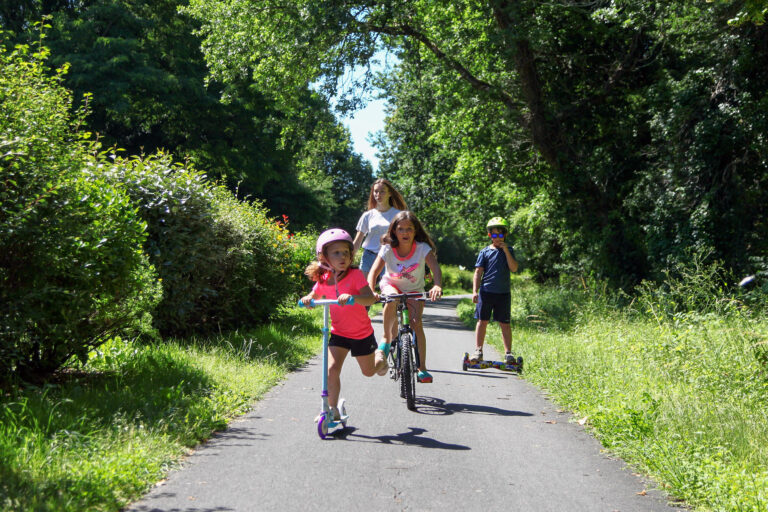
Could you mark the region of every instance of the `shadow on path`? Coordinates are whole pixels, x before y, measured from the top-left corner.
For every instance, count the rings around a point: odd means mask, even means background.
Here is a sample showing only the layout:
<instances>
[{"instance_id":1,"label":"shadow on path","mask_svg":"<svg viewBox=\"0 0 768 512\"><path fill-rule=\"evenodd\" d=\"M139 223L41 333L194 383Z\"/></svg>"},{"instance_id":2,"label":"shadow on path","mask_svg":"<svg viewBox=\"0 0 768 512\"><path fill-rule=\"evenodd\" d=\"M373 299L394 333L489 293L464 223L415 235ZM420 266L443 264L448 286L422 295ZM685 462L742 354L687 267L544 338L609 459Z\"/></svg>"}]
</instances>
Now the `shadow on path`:
<instances>
[{"instance_id":1,"label":"shadow on path","mask_svg":"<svg viewBox=\"0 0 768 512\"><path fill-rule=\"evenodd\" d=\"M153 508L146 506L137 506L134 510L142 512L223 512L234 511L235 509L227 507L195 507L177 508L179 507L171 508ZM158 493L152 495L152 499L176 498L178 496L174 493Z\"/></svg>"},{"instance_id":2,"label":"shadow on path","mask_svg":"<svg viewBox=\"0 0 768 512\"><path fill-rule=\"evenodd\" d=\"M456 371L440 370L429 368L429 373L451 374L458 375L478 377L497 379L505 379L517 374L513 372L502 372L501 370L491 371L480 370L464 371Z\"/></svg>"},{"instance_id":3,"label":"shadow on path","mask_svg":"<svg viewBox=\"0 0 768 512\"><path fill-rule=\"evenodd\" d=\"M421 435L428 431L422 428L408 427L410 431L393 435L369 436L354 433L357 429L352 426L332 433L333 438L344 439L357 438L387 444L391 444L415 446L420 446L424 448L432 448L448 450L470 450L468 446L446 443L427 437Z\"/></svg>"},{"instance_id":4,"label":"shadow on path","mask_svg":"<svg viewBox=\"0 0 768 512\"><path fill-rule=\"evenodd\" d=\"M534 415L532 413L489 406L474 404L446 403L443 399L432 397L421 396L417 398L417 411L422 414L437 415L451 415L455 413L476 414L506 416L529 417Z\"/></svg>"}]
</instances>

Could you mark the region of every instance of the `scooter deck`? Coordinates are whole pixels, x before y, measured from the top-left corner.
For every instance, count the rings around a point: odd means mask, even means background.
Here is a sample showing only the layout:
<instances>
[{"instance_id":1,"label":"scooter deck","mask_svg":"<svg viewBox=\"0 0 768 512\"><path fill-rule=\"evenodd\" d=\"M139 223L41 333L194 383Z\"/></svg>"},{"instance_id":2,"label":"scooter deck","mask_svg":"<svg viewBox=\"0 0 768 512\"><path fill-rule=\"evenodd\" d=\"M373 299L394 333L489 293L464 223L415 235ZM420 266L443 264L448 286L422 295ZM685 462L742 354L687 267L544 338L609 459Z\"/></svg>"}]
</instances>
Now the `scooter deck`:
<instances>
[{"instance_id":1,"label":"scooter deck","mask_svg":"<svg viewBox=\"0 0 768 512\"><path fill-rule=\"evenodd\" d=\"M335 428L339 426L346 427L347 422L349 417L349 415L342 415L339 421L329 420L328 423L328 428L330 429Z\"/></svg>"},{"instance_id":2,"label":"scooter deck","mask_svg":"<svg viewBox=\"0 0 768 512\"><path fill-rule=\"evenodd\" d=\"M463 372L469 369L484 369L493 368L506 371L522 373L523 367L523 358L518 356L514 362L508 363L504 361L489 361L485 360L474 363L470 360L468 353L465 353L462 365Z\"/></svg>"}]
</instances>

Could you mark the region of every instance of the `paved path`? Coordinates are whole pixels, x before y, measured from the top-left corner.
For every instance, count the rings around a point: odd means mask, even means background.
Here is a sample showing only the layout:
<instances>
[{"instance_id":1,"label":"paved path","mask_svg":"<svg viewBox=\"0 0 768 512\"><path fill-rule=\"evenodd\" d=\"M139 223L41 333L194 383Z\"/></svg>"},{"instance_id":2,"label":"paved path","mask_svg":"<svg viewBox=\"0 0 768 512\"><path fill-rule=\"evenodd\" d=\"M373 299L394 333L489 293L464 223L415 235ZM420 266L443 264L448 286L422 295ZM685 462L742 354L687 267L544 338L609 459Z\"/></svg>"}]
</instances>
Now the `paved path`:
<instances>
[{"instance_id":1,"label":"paved path","mask_svg":"<svg viewBox=\"0 0 768 512\"><path fill-rule=\"evenodd\" d=\"M516 375L490 369L461 371L461 356L473 347L473 334L455 318L456 299L445 299L425 309L428 346L428 366L436 381L432 384L417 384L417 412L408 411L390 377L363 378L354 359L348 359L342 373L342 397L346 398L350 420L347 428L324 441L319 439L313 420L319 410L322 361L318 356L270 392L250 413L237 420L188 458L183 467L131 507L130 511L297 511L333 509L348 511L429 511L458 510L647 512L677 510L621 462L601 454L601 445L544 397L540 391ZM373 321L378 340L382 331L379 316ZM485 358L497 356L488 345Z\"/></svg>"}]
</instances>

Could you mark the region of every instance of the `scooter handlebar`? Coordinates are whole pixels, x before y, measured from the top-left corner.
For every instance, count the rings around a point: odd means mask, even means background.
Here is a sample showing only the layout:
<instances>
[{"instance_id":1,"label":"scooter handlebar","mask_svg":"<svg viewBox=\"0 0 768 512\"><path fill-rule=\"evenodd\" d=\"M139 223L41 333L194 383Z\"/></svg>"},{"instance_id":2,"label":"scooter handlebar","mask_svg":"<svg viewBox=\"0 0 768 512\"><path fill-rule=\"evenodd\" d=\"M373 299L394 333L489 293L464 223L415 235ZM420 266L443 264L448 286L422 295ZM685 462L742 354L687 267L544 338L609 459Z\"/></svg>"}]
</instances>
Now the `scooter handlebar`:
<instances>
[{"instance_id":1,"label":"scooter handlebar","mask_svg":"<svg viewBox=\"0 0 768 512\"><path fill-rule=\"evenodd\" d=\"M338 305L338 299L311 299L309 305L305 305L300 299L298 302L298 307L313 307L323 305L334 305L334 304ZM350 305L354 304L354 297L350 297L350 299L344 305Z\"/></svg>"}]
</instances>

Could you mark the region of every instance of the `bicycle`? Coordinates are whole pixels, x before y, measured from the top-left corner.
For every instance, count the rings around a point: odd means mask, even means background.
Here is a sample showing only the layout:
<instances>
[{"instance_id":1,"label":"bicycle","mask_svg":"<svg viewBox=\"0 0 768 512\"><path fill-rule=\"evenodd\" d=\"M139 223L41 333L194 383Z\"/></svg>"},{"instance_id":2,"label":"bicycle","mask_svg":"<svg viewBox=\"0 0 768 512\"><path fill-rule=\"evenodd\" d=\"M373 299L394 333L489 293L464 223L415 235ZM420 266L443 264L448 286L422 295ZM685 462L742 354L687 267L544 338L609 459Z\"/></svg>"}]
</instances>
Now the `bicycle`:
<instances>
[{"instance_id":1,"label":"bicycle","mask_svg":"<svg viewBox=\"0 0 768 512\"><path fill-rule=\"evenodd\" d=\"M408 299L420 301L427 301L423 292L385 295L381 296L380 302L385 303L397 301L397 318L399 327L397 336L391 345L389 355L390 377L394 380L400 382L400 396L406 400L407 408L412 411L416 411L415 402L415 391L416 375L421 362L415 333L411 327L407 305Z\"/></svg>"}]
</instances>

